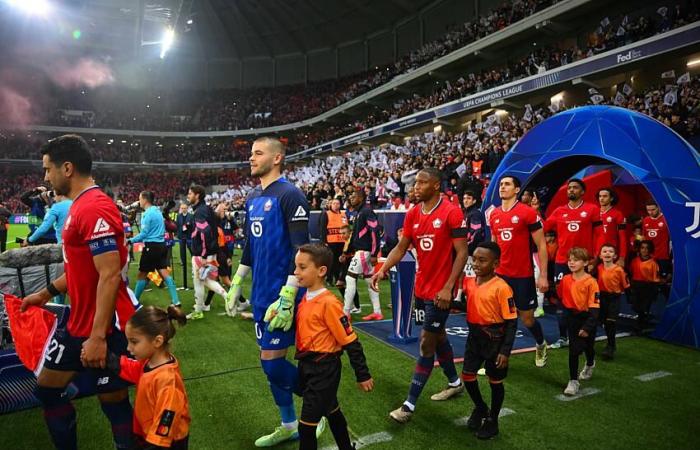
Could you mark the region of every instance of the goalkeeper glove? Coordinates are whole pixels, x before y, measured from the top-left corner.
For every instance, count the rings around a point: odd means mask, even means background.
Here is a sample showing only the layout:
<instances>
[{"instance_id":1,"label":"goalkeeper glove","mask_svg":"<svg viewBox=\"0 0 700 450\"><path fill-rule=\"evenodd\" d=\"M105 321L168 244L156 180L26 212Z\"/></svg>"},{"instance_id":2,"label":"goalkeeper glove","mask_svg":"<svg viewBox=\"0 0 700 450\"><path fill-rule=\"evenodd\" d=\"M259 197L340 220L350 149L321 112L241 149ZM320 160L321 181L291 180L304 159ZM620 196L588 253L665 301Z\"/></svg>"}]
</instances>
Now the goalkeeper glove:
<instances>
[{"instance_id":1,"label":"goalkeeper glove","mask_svg":"<svg viewBox=\"0 0 700 450\"><path fill-rule=\"evenodd\" d=\"M281 290L279 294L279 298L268 307L264 319L265 322L269 322L268 331L272 331L275 329L281 329L286 332L290 330L293 324L294 306L297 288L293 286L285 285Z\"/></svg>"},{"instance_id":2,"label":"goalkeeper glove","mask_svg":"<svg viewBox=\"0 0 700 450\"><path fill-rule=\"evenodd\" d=\"M227 315L231 317L235 317L238 312L238 308L242 291L242 278L239 274L235 274L232 280L232 284L227 294L225 302L225 310Z\"/></svg>"}]
</instances>

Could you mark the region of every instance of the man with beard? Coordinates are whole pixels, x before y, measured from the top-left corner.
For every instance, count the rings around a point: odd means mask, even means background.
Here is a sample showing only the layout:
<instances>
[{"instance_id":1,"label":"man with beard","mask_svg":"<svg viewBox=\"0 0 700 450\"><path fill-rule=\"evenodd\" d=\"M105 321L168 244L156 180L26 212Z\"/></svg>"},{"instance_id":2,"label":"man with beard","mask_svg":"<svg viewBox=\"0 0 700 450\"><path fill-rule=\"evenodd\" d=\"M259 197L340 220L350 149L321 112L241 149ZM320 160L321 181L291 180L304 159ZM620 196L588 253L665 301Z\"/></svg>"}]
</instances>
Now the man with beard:
<instances>
[{"instance_id":1,"label":"man with beard","mask_svg":"<svg viewBox=\"0 0 700 450\"><path fill-rule=\"evenodd\" d=\"M600 219L600 208L593 204L584 202L583 197L587 186L581 179L573 178L567 182L567 193L568 203L555 209L545 222L545 231L552 230L556 231L558 248L555 258L554 280L558 287L558 298L563 298L559 290L559 285L564 276L570 273L568 266L569 252L572 248L577 247L586 249L588 255L593 255L594 229L601 224ZM568 345L567 328L560 315L559 320L560 339L550 347L557 348Z\"/></svg>"}]
</instances>

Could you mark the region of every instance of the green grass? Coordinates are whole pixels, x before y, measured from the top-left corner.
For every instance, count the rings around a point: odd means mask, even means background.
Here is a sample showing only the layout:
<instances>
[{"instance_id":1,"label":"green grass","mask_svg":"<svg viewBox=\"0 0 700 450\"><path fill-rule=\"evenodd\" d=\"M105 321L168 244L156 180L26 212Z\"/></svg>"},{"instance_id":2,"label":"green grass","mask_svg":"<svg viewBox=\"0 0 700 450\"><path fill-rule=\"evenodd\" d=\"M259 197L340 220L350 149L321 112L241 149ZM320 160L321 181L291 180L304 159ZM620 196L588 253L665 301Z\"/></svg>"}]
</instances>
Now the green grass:
<instances>
[{"instance_id":1,"label":"green grass","mask_svg":"<svg viewBox=\"0 0 700 450\"><path fill-rule=\"evenodd\" d=\"M505 407L517 412L500 420L500 436L491 442L479 442L466 429L455 426L453 421L470 413L472 405L466 396L442 403L430 402L429 395L443 387L444 377L439 369L435 370L425 390L412 421L406 425L394 424L387 413L401 404L406 395L415 362L411 358L360 332L370 368L376 382L376 391L366 394L358 391L346 359L339 397L353 435L363 436L384 431L391 433L394 441L373 445L371 449L447 449L478 445L484 448L549 449L628 449L632 448L681 449L700 448L700 437L696 434L699 396L700 352L645 338L620 339L617 359L611 363L599 361L593 379L582 384L602 390L599 394L569 402L556 401L568 378L566 350L551 350L548 366L540 370L533 366L533 354L513 355L506 385ZM174 344L174 352L180 360L187 387L193 419L190 440L192 449L253 449L253 440L278 425L278 415L259 363L252 322L218 316L224 306L215 300L213 309L204 320L192 322L178 332ZM0 416L0 449L47 449L51 446L39 409ZM111 449L109 426L95 398L76 400L80 449ZM153 289L141 298L145 304L168 305L167 290ZM661 370L672 372L672 376L644 383L633 379L637 375ZM193 304L192 291L178 291L187 310ZM332 435L327 432L320 441L320 447L332 444ZM481 379L481 387L487 402L490 397L486 381ZM382 295L383 304L388 303L388 286L384 283ZM368 304L365 287L360 283L362 304ZM284 449L298 448L296 442L279 446ZM135 275L136 265L132 262L131 275ZM464 349L454 349L459 355Z\"/></svg>"}]
</instances>

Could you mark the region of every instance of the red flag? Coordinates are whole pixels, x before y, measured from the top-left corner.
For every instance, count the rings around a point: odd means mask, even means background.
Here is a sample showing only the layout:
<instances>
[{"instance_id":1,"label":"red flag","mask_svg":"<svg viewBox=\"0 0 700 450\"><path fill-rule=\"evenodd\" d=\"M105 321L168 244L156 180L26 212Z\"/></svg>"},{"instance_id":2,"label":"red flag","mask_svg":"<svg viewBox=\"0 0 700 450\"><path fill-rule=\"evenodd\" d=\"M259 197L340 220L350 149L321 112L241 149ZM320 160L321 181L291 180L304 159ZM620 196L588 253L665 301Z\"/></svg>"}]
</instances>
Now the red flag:
<instances>
[{"instance_id":1,"label":"red flag","mask_svg":"<svg viewBox=\"0 0 700 450\"><path fill-rule=\"evenodd\" d=\"M57 325L56 315L45 309L33 306L24 312L20 312L21 299L9 294L5 294L4 299L9 321L10 329L15 345L15 350L19 358L26 367L37 375L41 370L46 352Z\"/></svg>"}]
</instances>

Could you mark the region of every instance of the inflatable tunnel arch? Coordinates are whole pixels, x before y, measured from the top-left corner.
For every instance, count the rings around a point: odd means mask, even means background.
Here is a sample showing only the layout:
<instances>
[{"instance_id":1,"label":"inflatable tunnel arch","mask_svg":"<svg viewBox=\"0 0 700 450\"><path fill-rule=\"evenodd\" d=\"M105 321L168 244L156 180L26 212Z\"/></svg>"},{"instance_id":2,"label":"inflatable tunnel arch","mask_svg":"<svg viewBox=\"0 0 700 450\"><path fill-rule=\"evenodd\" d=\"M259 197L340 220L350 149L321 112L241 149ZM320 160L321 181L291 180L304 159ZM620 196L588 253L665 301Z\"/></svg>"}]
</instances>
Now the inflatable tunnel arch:
<instances>
[{"instance_id":1,"label":"inflatable tunnel arch","mask_svg":"<svg viewBox=\"0 0 700 450\"><path fill-rule=\"evenodd\" d=\"M651 193L667 220L673 247L673 279L671 291L662 320L654 332L654 336L670 342L700 347L700 157L695 149L671 129L649 117L623 108L604 106L588 106L562 112L548 119L528 132L505 157L494 175L484 200L484 210L490 206L500 204L497 180L506 173L519 177L524 186L560 186L566 179L585 167L594 164L614 164L624 169Z\"/></svg>"}]
</instances>

